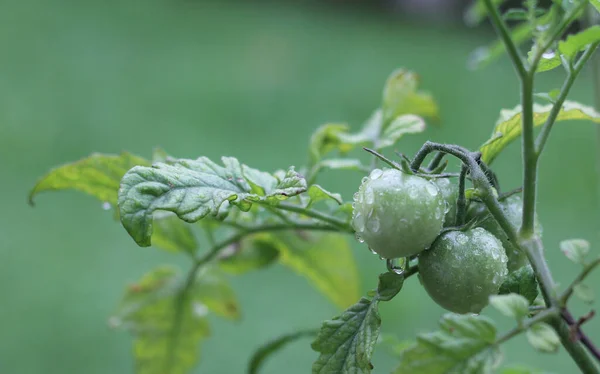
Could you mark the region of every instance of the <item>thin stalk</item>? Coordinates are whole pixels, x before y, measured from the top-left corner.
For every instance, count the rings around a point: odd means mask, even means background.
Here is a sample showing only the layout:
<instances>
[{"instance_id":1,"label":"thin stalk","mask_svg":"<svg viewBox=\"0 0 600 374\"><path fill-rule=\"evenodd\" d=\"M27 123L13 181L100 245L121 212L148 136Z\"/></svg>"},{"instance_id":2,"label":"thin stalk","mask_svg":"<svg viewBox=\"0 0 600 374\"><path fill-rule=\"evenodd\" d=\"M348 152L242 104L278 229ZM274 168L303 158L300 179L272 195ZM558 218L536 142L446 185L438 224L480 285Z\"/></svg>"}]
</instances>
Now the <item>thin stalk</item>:
<instances>
[{"instance_id":1,"label":"thin stalk","mask_svg":"<svg viewBox=\"0 0 600 374\"><path fill-rule=\"evenodd\" d=\"M489 14L491 21L504 44L511 61L519 77L523 80L528 74L524 61L519 50L512 39L508 27L500 15L498 10L491 0L483 0Z\"/></svg>"},{"instance_id":2,"label":"thin stalk","mask_svg":"<svg viewBox=\"0 0 600 374\"><path fill-rule=\"evenodd\" d=\"M600 363L600 349L596 347L589 337L582 331L578 323L567 309L563 308L561 315L564 321L572 328L576 328L578 335L577 337L581 342L588 350L592 356L594 356Z\"/></svg>"},{"instance_id":3,"label":"thin stalk","mask_svg":"<svg viewBox=\"0 0 600 374\"><path fill-rule=\"evenodd\" d=\"M460 226L465 223L466 209L465 185L467 172L468 172L468 168L464 163L461 168L459 179L458 193L458 197L456 201L456 218L455 225Z\"/></svg>"},{"instance_id":4,"label":"thin stalk","mask_svg":"<svg viewBox=\"0 0 600 374\"><path fill-rule=\"evenodd\" d=\"M586 265L583 270L573 281L564 292L560 298L561 304L566 306L566 303L571 296L574 290L575 286L583 281L596 267L600 265L600 258L597 259L587 264Z\"/></svg>"},{"instance_id":5,"label":"thin stalk","mask_svg":"<svg viewBox=\"0 0 600 374\"><path fill-rule=\"evenodd\" d=\"M499 345L507 341L525 331L535 324L541 322L547 321L558 316L559 312L555 307L550 309L546 309L535 315L535 316L528 319L496 340L495 345Z\"/></svg>"},{"instance_id":6,"label":"thin stalk","mask_svg":"<svg viewBox=\"0 0 600 374\"><path fill-rule=\"evenodd\" d=\"M600 43L594 43L588 47L579 59L573 69L569 71L566 79L546 121L543 126L536 140L536 155L539 157L543 150L550 133L558 115L560 112L570 90L577 77L582 70L586 63L593 55Z\"/></svg>"},{"instance_id":7,"label":"thin stalk","mask_svg":"<svg viewBox=\"0 0 600 374\"><path fill-rule=\"evenodd\" d=\"M537 164L538 158L535 147L533 109L533 74L522 80L521 85L522 125L522 151L523 173L523 211L522 224L520 230L520 235L524 238L531 238L534 232L534 223L536 196L537 180Z\"/></svg>"},{"instance_id":8,"label":"thin stalk","mask_svg":"<svg viewBox=\"0 0 600 374\"><path fill-rule=\"evenodd\" d=\"M284 203L280 203L274 207L279 209L296 213L319 220L325 223L327 223L336 227L340 230L351 233L355 232L347 223L342 220L322 212L316 210L308 209L298 206Z\"/></svg>"}]
</instances>

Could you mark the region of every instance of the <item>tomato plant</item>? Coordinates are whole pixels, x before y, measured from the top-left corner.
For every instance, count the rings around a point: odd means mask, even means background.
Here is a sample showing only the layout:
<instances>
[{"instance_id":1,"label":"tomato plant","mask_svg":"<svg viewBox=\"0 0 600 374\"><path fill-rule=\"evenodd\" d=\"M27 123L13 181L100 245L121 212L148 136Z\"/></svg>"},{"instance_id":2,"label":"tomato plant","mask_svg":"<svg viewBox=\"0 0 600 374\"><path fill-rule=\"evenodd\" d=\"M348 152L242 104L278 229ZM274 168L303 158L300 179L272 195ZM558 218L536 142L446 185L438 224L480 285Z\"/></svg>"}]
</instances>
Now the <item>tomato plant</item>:
<instances>
[{"instance_id":1,"label":"tomato plant","mask_svg":"<svg viewBox=\"0 0 600 374\"><path fill-rule=\"evenodd\" d=\"M525 0L523 7L499 12L500 0L476 0L466 18L473 25L489 18L500 38L497 42L478 51L473 65L482 65L507 52L520 84L520 105L502 111L490 138L475 151L456 144L426 142L412 158L401 154L395 161L381 154L407 134L424 132L426 121L440 116L432 96L418 89L418 75L403 68L392 73L385 84L380 105L357 133L344 124L326 124L317 129L310 140L308 165L267 172L246 165L232 157L223 157L220 163L204 157L182 160L157 149L150 160L124 152L119 155L93 154L88 158L53 169L34 186L29 199L44 191L74 189L99 198L139 246L154 246L190 259L186 273L168 265L154 269L127 290L110 324L130 331L134 338L136 369L138 373L187 373L196 365L198 348L209 335L208 312L230 320L238 319L240 307L227 275L240 275L279 262L304 276L344 312L314 329L289 332L259 348L249 364L248 373L258 373L265 359L289 342L306 337L314 338L312 348L319 354L311 369L313 373L369 373L373 368L372 355L380 336L379 302L392 302L413 275L418 274L430 298L451 312L443 316L438 331L420 335L413 343L393 346L400 356L395 373L493 373L502 362L501 345L519 334L525 334L535 350L554 353L562 344L582 373L599 373L600 352L581 326L592 314L575 319L569 306L573 295L588 301L594 296L584 279L600 264L600 258L589 258L590 244L582 239L565 240L560 245L567 258L581 266L581 272L566 288L557 284L545 258L540 226L536 222L538 166L554 124L564 120L589 120L600 123L600 113L590 107L566 99L571 87L600 44L600 26L592 25L567 36L575 22L598 19L598 0L555 0L545 9L534 0ZM377 288L359 299L355 264L347 239L355 235L381 257L387 269L379 276ZM492 165L510 143L521 137L522 187L512 192L503 191ZM316 182L321 173L332 169L347 170L365 175L352 204ZM562 88L545 93L535 92L536 74L561 67L567 72ZM493 320L483 315L488 304L516 321L514 329L500 334ZM352 158L349 153L362 147L374 156L367 162L359 156ZM447 158L459 161L459 170L448 170ZM209 247L198 249L200 233ZM546 106L533 100L546 100Z\"/></svg>"}]
</instances>

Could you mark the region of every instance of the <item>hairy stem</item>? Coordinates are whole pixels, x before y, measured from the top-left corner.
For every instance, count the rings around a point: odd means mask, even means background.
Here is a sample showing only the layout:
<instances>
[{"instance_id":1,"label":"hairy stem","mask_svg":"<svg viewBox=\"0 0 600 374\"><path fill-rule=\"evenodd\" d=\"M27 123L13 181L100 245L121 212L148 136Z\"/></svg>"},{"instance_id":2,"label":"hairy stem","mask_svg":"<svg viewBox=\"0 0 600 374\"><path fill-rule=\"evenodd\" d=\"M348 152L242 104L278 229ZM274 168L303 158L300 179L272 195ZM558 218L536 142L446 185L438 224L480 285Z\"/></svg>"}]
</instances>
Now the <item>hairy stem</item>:
<instances>
[{"instance_id":1,"label":"hairy stem","mask_svg":"<svg viewBox=\"0 0 600 374\"><path fill-rule=\"evenodd\" d=\"M537 180L537 166L538 156L535 149L533 110L533 74L522 80L521 85L522 125L522 146L523 178L523 211L522 224L520 230L520 235L525 238L530 238L534 232L534 223L536 196Z\"/></svg>"},{"instance_id":2,"label":"hairy stem","mask_svg":"<svg viewBox=\"0 0 600 374\"><path fill-rule=\"evenodd\" d=\"M456 201L456 217L455 226L462 226L465 222L466 210L466 206L465 187L466 177L468 170L467 166L464 163L461 168L459 179L458 193L458 197Z\"/></svg>"},{"instance_id":3,"label":"hairy stem","mask_svg":"<svg viewBox=\"0 0 600 374\"><path fill-rule=\"evenodd\" d=\"M315 210L309 209L294 205L284 203L280 203L274 207L279 209L296 213L309 217L314 218L328 224L332 225L336 227L340 230L346 232L353 233L354 231L347 223L342 220L322 212Z\"/></svg>"}]
</instances>

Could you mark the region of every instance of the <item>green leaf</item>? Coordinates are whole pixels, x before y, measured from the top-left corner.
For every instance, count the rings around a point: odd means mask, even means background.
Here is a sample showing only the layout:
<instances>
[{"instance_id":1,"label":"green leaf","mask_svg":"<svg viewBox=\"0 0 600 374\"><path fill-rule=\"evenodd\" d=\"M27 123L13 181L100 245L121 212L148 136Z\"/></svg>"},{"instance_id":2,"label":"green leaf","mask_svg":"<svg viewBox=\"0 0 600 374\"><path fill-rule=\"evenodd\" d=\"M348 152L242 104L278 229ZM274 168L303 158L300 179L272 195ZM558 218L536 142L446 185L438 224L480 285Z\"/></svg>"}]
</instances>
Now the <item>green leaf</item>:
<instances>
[{"instance_id":1,"label":"green leaf","mask_svg":"<svg viewBox=\"0 0 600 374\"><path fill-rule=\"evenodd\" d=\"M86 158L82 159L78 161L60 166L50 171L39 180L31 191L29 197L29 202L33 205L34 197L41 192L48 191L71 190L80 191L95 197L101 201L115 206L117 203L117 194L121 179L126 172L135 166L142 165L149 165L148 161L142 158L123 151L120 155L112 155L95 153Z\"/></svg>"},{"instance_id":2,"label":"green leaf","mask_svg":"<svg viewBox=\"0 0 600 374\"><path fill-rule=\"evenodd\" d=\"M595 297L593 289L587 285L585 284L579 283L574 286L573 290L576 297L577 297L584 302L590 304L594 302Z\"/></svg>"},{"instance_id":3,"label":"green leaf","mask_svg":"<svg viewBox=\"0 0 600 374\"><path fill-rule=\"evenodd\" d=\"M369 170L369 168L361 163L361 161L357 159L337 158L333 158L331 159L326 159L319 162L317 166L318 170L325 168L336 170L351 170L364 172Z\"/></svg>"},{"instance_id":4,"label":"green leaf","mask_svg":"<svg viewBox=\"0 0 600 374\"><path fill-rule=\"evenodd\" d=\"M522 112L520 105L513 109L507 110L502 110L494 129L493 136L479 148L482 155L482 160L488 164L492 162L508 144L520 137L522 132L521 127L521 122ZM596 112L593 108L571 101L565 101L556 119L556 122L571 120L590 120L596 123L600 123L600 113ZM552 105L544 105L534 104L534 126L539 127L546 121L552 108Z\"/></svg>"},{"instance_id":5,"label":"green leaf","mask_svg":"<svg viewBox=\"0 0 600 374\"><path fill-rule=\"evenodd\" d=\"M397 274L393 272L387 272L379 275L379 282L377 292L377 296L379 300L384 301L389 301L399 293L402 288L404 280L404 276Z\"/></svg>"},{"instance_id":6,"label":"green leaf","mask_svg":"<svg viewBox=\"0 0 600 374\"><path fill-rule=\"evenodd\" d=\"M317 331L313 329L309 330L303 330L288 334L283 335L267 343L261 347L255 352L250 360L247 373L250 374L258 374L261 367L264 363L265 360L284 347L288 344L300 339L308 337L313 337L317 335Z\"/></svg>"},{"instance_id":7,"label":"green leaf","mask_svg":"<svg viewBox=\"0 0 600 374\"><path fill-rule=\"evenodd\" d=\"M205 306L210 311L221 317L232 320L238 320L240 317L240 307L235 293L227 280L217 269L211 268L204 268L198 273L195 281L190 291L193 300Z\"/></svg>"},{"instance_id":8,"label":"green leaf","mask_svg":"<svg viewBox=\"0 0 600 374\"><path fill-rule=\"evenodd\" d=\"M545 52L539 61L536 71L536 73L539 73L552 70L561 65L562 63L560 57L557 53L553 52ZM536 45L528 54L528 58L531 63L535 52Z\"/></svg>"},{"instance_id":9,"label":"green leaf","mask_svg":"<svg viewBox=\"0 0 600 374\"><path fill-rule=\"evenodd\" d=\"M344 308L353 303L359 296L359 277L355 260L348 242L346 236L337 233L317 234L302 232L294 235L290 233L273 235L273 242L280 251L280 262L306 278L320 291L325 295L338 307Z\"/></svg>"},{"instance_id":10,"label":"green leaf","mask_svg":"<svg viewBox=\"0 0 600 374\"><path fill-rule=\"evenodd\" d=\"M491 295L489 301L490 305L499 311L504 315L508 317L514 318L519 321L520 321L529 314L528 307L529 309L529 302L523 296L513 293L503 295Z\"/></svg>"},{"instance_id":11,"label":"green leaf","mask_svg":"<svg viewBox=\"0 0 600 374\"><path fill-rule=\"evenodd\" d=\"M186 374L197 362L200 342L209 336L209 327L202 308L190 299L180 297L181 283L176 271L172 268L166 267L161 267L144 276L138 283L129 287L115 316L111 318L111 324L116 327L122 327L130 331L135 337L133 352L135 361L136 373L141 374Z\"/></svg>"},{"instance_id":12,"label":"green leaf","mask_svg":"<svg viewBox=\"0 0 600 374\"><path fill-rule=\"evenodd\" d=\"M239 243L232 244L226 251L223 251L223 255L219 260L220 267L225 271L232 274L243 274L250 271L266 267L276 262L279 257L279 249L276 242L274 244L273 236L269 234L257 234L245 238Z\"/></svg>"},{"instance_id":13,"label":"green leaf","mask_svg":"<svg viewBox=\"0 0 600 374\"><path fill-rule=\"evenodd\" d=\"M545 93L536 93L535 92L534 97L542 99L547 101L551 103L555 103L557 98L560 93L560 89L555 89Z\"/></svg>"},{"instance_id":14,"label":"green leaf","mask_svg":"<svg viewBox=\"0 0 600 374\"><path fill-rule=\"evenodd\" d=\"M418 91L419 81L418 75L412 71L400 68L394 71L388 78L385 85L383 93L382 110L382 129L386 131L390 125L400 117L407 114L426 117L435 119L439 118L439 111L437 106L430 94L424 92ZM395 126L398 128L412 128L412 131L408 131L400 132L397 130L392 134L396 134L396 140L405 133L416 132L424 131L424 123L420 124L416 126L413 124L409 126L405 124L400 123ZM420 131L416 131L415 128L421 128Z\"/></svg>"},{"instance_id":15,"label":"green leaf","mask_svg":"<svg viewBox=\"0 0 600 374\"><path fill-rule=\"evenodd\" d=\"M499 294L508 294L513 293L522 295L531 305L538 295L538 287L536 278L533 270L530 265L526 265L509 274L508 277L500 287Z\"/></svg>"},{"instance_id":16,"label":"green leaf","mask_svg":"<svg viewBox=\"0 0 600 374\"><path fill-rule=\"evenodd\" d=\"M600 11L600 0L590 0L590 2L599 13Z\"/></svg>"},{"instance_id":17,"label":"green leaf","mask_svg":"<svg viewBox=\"0 0 600 374\"><path fill-rule=\"evenodd\" d=\"M324 157L328 153L334 150L339 150L343 153L350 151L353 147L349 145L344 145L339 136L341 133L347 133L349 129L347 125L336 123L331 123L320 126L312 135L309 145L309 152L312 164L316 163Z\"/></svg>"},{"instance_id":18,"label":"green leaf","mask_svg":"<svg viewBox=\"0 0 600 374\"><path fill-rule=\"evenodd\" d=\"M424 132L426 126L424 121L421 117L414 115L402 115L395 118L385 129L378 143L378 149L380 149L392 146L405 134Z\"/></svg>"},{"instance_id":19,"label":"green leaf","mask_svg":"<svg viewBox=\"0 0 600 374\"><path fill-rule=\"evenodd\" d=\"M585 264L585 257L589 254L590 246L589 242L583 239L571 239L560 242L559 246L564 255L572 261L581 265Z\"/></svg>"},{"instance_id":20,"label":"green leaf","mask_svg":"<svg viewBox=\"0 0 600 374\"><path fill-rule=\"evenodd\" d=\"M336 193L329 192L319 185L314 184L310 186L308 190L309 201L307 207L307 208L319 201L326 200L333 200L339 205L343 204L343 200L340 194Z\"/></svg>"},{"instance_id":21,"label":"green leaf","mask_svg":"<svg viewBox=\"0 0 600 374\"><path fill-rule=\"evenodd\" d=\"M148 166L150 162L140 157L125 152L118 155L95 154L76 162L64 165L54 169L41 178L31 192L29 197L32 204L34 198L38 193L46 191L74 190L86 193L100 200L108 207L117 206L119 186L121 180L128 170L136 166ZM163 214L155 219L155 232L153 236L155 246L171 252L181 251L191 253L195 251L198 245L192 231L186 224L167 214Z\"/></svg>"},{"instance_id":22,"label":"green leaf","mask_svg":"<svg viewBox=\"0 0 600 374\"><path fill-rule=\"evenodd\" d=\"M496 329L492 321L483 316L469 315L445 314L440 322L441 330L434 332L419 335L416 343L403 352L400 364L394 374L411 374L415 373L432 374L468 374L491 373L500 364L501 354L498 347L494 344L496 337Z\"/></svg>"},{"instance_id":23,"label":"green leaf","mask_svg":"<svg viewBox=\"0 0 600 374\"><path fill-rule=\"evenodd\" d=\"M576 34L572 34L567 37L566 40L559 42L558 48L561 54L562 54L568 59L566 60L572 61L577 54L579 52L585 49L589 44L600 42L600 26L595 25L588 28Z\"/></svg>"},{"instance_id":24,"label":"green leaf","mask_svg":"<svg viewBox=\"0 0 600 374\"><path fill-rule=\"evenodd\" d=\"M187 222L195 222L210 214L217 216L224 201L246 212L254 202L263 202L271 204L306 191L306 182L292 167L281 179L241 164L235 158L223 157L224 168L205 157L195 160L178 160L170 164L157 163L150 167L134 167L126 173L122 180L118 200L122 224L139 246L150 246L153 227L153 213L157 210L164 210L173 212L181 219Z\"/></svg>"},{"instance_id":25,"label":"green leaf","mask_svg":"<svg viewBox=\"0 0 600 374\"><path fill-rule=\"evenodd\" d=\"M321 353L318 359L313 365L312 374L339 373L370 373L373 367L370 361L374 345L378 337L381 321L378 310L378 303L376 299L361 298L359 302L350 307L339 316L324 322L312 346L314 350Z\"/></svg>"},{"instance_id":26,"label":"green leaf","mask_svg":"<svg viewBox=\"0 0 600 374\"><path fill-rule=\"evenodd\" d=\"M171 252L176 252L183 251L192 254L196 251L198 244L196 239L190 227L188 227L186 223L179 220L175 215L168 212L161 212L155 215L154 220L153 244L158 247Z\"/></svg>"},{"instance_id":27,"label":"green leaf","mask_svg":"<svg viewBox=\"0 0 600 374\"><path fill-rule=\"evenodd\" d=\"M557 352L560 345L560 340L558 336L554 330L550 326L545 323L540 322L535 324L527 330L527 334L526 332L527 339L532 346L539 351L553 353Z\"/></svg>"}]
</instances>

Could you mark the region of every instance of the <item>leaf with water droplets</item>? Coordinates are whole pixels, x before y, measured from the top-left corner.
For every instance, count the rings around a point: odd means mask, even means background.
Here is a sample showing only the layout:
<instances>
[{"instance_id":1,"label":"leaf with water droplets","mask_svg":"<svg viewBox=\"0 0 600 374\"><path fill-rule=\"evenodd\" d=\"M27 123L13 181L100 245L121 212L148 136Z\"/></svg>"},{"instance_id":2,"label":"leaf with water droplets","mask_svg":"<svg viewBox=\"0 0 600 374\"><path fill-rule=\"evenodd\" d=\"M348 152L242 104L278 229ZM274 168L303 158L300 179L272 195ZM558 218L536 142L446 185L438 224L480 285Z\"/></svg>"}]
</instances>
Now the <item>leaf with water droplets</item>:
<instances>
[{"instance_id":1,"label":"leaf with water droplets","mask_svg":"<svg viewBox=\"0 0 600 374\"><path fill-rule=\"evenodd\" d=\"M171 267L160 267L147 274L136 284L129 286L117 312L110 320L111 325L115 327L121 327L131 332L135 337L133 350L137 374L185 374L195 365L198 359L198 353L200 342L209 336L209 327L202 308L190 298L180 296L182 289L182 280L177 271Z\"/></svg>"},{"instance_id":2,"label":"leaf with water droplets","mask_svg":"<svg viewBox=\"0 0 600 374\"><path fill-rule=\"evenodd\" d=\"M150 167L135 167L127 172L121 182L118 201L121 221L126 230L140 246L150 246L153 227L153 213L158 210L170 211L186 222L195 222L210 214L217 216L223 203L227 202L243 211L248 211L253 203L258 202L277 204L279 201L306 191L306 180L291 168L279 178L241 164L235 158L227 157L222 158L224 166L220 166L204 156L195 160L179 159L169 164L157 163Z\"/></svg>"},{"instance_id":3,"label":"leaf with water droplets","mask_svg":"<svg viewBox=\"0 0 600 374\"><path fill-rule=\"evenodd\" d=\"M520 105L513 109L501 111L500 116L495 126L492 137L480 147L483 161L489 164L497 157L508 144L520 137L522 132L521 127L522 111ZM596 112L592 107L585 106L579 103L571 101L565 101L556 119L556 122L571 120L590 120L596 123L600 123L600 113ZM553 105L544 105L534 104L534 126L538 127L543 125L548 117L552 109Z\"/></svg>"},{"instance_id":4,"label":"leaf with water droplets","mask_svg":"<svg viewBox=\"0 0 600 374\"><path fill-rule=\"evenodd\" d=\"M530 265L526 265L510 273L505 281L500 288L499 294L508 294L513 293L521 295L526 298L529 303L533 303L539 293L537 281L533 270Z\"/></svg>"},{"instance_id":5,"label":"leaf with water droplets","mask_svg":"<svg viewBox=\"0 0 600 374\"><path fill-rule=\"evenodd\" d=\"M484 316L468 315L445 314L440 322L441 329L438 331L419 335L416 342L402 353L399 367L395 370L393 374L411 374L415 373L438 374L466 374L493 373L495 368L499 365L502 357L498 347L495 343L496 337L496 329L492 321Z\"/></svg>"}]
</instances>

